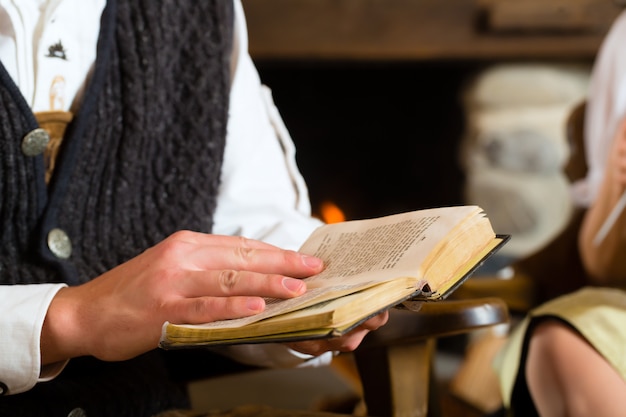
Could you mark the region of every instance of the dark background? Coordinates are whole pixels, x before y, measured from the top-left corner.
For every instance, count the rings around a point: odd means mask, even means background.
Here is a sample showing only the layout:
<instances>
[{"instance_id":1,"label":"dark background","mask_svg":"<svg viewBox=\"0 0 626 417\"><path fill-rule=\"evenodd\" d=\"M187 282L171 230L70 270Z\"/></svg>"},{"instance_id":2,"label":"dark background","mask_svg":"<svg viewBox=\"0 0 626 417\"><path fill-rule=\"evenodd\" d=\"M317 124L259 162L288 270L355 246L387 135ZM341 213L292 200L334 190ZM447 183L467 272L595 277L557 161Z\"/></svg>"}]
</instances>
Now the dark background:
<instances>
[{"instance_id":1,"label":"dark background","mask_svg":"<svg viewBox=\"0 0 626 417\"><path fill-rule=\"evenodd\" d=\"M423 208L462 203L463 174L458 162L458 148L464 129L463 111L459 91L483 65L464 62L430 63L326 63L262 62L256 63L262 79L273 91L274 99L297 147L297 162L308 184L314 213L318 213L319 204L330 200L340 207L348 219L364 218Z\"/></svg>"}]
</instances>

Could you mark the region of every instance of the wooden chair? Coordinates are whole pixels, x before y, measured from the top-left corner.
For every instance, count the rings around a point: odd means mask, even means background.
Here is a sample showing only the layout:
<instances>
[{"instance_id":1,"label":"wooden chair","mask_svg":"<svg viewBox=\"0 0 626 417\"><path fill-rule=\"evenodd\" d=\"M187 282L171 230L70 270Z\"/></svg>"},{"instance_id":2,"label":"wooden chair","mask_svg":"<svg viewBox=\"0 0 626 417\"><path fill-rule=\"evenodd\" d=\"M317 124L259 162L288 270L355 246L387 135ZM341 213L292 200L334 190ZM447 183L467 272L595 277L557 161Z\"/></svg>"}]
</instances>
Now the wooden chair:
<instances>
[{"instance_id":1,"label":"wooden chair","mask_svg":"<svg viewBox=\"0 0 626 417\"><path fill-rule=\"evenodd\" d=\"M433 416L439 414L439 399L433 395L433 361L436 351L436 339L471 332L485 327L508 322L508 308L502 299L492 297L466 300L431 302L427 302L405 310L392 310L389 323L377 331L369 334L361 345L354 353L363 388L364 399L367 407L367 414L371 416Z\"/></svg>"}]
</instances>

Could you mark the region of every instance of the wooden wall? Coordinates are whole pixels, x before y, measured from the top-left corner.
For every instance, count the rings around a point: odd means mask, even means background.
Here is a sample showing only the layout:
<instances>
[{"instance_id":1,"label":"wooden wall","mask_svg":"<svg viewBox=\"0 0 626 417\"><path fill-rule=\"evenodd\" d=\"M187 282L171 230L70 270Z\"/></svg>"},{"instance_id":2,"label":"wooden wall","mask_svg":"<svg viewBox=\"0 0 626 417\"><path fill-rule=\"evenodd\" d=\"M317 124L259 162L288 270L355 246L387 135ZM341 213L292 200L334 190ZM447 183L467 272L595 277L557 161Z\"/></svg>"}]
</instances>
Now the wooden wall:
<instances>
[{"instance_id":1,"label":"wooden wall","mask_svg":"<svg viewBox=\"0 0 626 417\"><path fill-rule=\"evenodd\" d=\"M403 60L446 59L576 58L593 56L608 26L621 8L610 0L244 0L251 37L251 51L258 59L399 59Z\"/></svg>"}]
</instances>

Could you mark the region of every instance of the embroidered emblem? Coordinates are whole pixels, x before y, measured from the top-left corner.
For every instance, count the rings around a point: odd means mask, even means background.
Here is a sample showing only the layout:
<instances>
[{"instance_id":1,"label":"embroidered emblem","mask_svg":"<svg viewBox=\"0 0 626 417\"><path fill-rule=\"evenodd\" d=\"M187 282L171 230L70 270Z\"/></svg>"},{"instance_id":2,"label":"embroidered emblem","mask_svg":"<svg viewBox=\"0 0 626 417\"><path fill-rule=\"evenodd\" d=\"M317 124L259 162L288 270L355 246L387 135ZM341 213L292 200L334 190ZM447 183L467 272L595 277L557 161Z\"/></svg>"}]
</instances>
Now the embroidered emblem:
<instances>
[{"instance_id":1,"label":"embroidered emblem","mask_svg":"<svg viewBox=\"0 0 626 417\"><path fill-rule=\"evenodd\" d=\"M67 60L66 52L60 40L56 43L48 47L48 53L45 57L57 58L64 59L62 60Z\"/></svg>"}]
</instances>

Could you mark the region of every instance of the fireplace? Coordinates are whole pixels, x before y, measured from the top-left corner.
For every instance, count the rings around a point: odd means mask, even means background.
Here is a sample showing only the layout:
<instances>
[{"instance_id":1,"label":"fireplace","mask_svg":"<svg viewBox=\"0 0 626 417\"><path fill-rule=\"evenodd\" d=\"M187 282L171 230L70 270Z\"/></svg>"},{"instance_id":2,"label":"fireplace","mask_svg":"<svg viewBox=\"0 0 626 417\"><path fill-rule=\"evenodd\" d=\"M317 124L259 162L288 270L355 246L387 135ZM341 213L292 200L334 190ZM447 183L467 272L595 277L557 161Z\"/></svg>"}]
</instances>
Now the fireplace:
<instances>
[{"instance_id":1,"label":"fireplace","mask_svg":"<svg viewBox=\"0 0 626 417\"><path fill-rule=\"evenodd\" d=\"M363 218L434 206L462 203L463 174L458 163L458 143L463 131L463 112L458 93L469 75L482 66L463 63L396 63L392 64L360 63L295 63L259 62L258 66L263 82L272 88L275 101L296 144L298 164L308 184L314 213L319 215L321 206L330 201L342 210L348 219Z\"/></svg>"}]
</instances>

